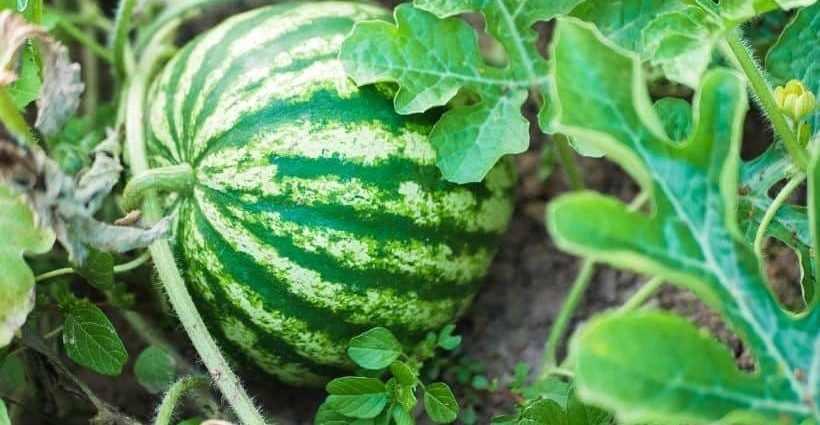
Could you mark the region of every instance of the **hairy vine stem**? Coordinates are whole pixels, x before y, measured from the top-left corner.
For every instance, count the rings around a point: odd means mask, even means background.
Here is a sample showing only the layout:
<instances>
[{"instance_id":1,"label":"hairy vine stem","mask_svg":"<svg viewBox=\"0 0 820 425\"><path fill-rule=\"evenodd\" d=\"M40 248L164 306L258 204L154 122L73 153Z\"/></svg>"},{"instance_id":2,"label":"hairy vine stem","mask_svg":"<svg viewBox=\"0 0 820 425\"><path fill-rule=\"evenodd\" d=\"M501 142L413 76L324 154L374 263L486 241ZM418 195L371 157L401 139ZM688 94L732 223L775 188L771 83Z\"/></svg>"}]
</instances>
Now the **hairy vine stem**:
<instances>
[{"instance_id":1,"label":"hairy vine stem","mask_svg":"<svg viewBox=\"0 0 820 425\"><path fill-rule=\"evenodd\" d=\"M241 422L246 425L261 425L267 422L256 408L237 377L220 351L218 346L206 327L185 285L167 240L161 239L151 244L149 248L160 280L172 306L201 359L215 383ZM142 56L138 66L130 77L125 92L125 100L126 146L133 174L138 175L150 169L145 151L144 128L144 111L148 80L168 52L164 42L179 24L177 19L156 34ZM155 221L161 218L162 212L157 195L149 190L144 197L142 212L148 221Z\"/></svg>"},{"instance_id":2,"label":"hairy vine stem","mask_svg":"<svg viewBox=\"0 0 820 425\"><path fill-rule=\"evenodd\" d=\"M780 110L775 100L769 83L763 71L754 57L747 44L743 40L740 33L736 30L728 33L726 37L726 44L731 52L730 59L745 75L749 82L755 98L769 119L776 134L784 143L786 149L795 164L803 171L807 170L809 161L807 153L800 145L795 134L790 127L784 115Z\"/></svg>"},{"instance_id":3,"label":"hairy vine stem","mask_svg":"<svg viewBox=\"0 0 820 425\"><path fill-rule=\"evenodd\" d=\"M137 207L140 203L147 193L153 193L158 191L181 192L189 191L193 187L194 181L194 173L192 167L186 163L150 169L135 175L127 184L123 193L123 206L124 210L128 211Z\"/></svg>"},{"instance_id":4,"label":"hairy vine stem","mask_svg":"<svg viewBox=\"0 0 820 425\"><path fill-rule=\"evenodd\" d=\"M759 258L763 258L763 248L766 232L771 222L774 218L779 210L788 199L801 184L805 181L806 177L805 173L801 173L791 178L774 199L772 203L766 211L756 232L754 242L754 249Z\"/></svg>"},{"instance_id":5,"label":"hairy vine stem","mask_svg":"<svg viewBox=\"0 0 820 425\"><path fill-rule=\"evenodd\" d=\"M128 35L130 27L133 10L136 4L136 0L121 0L117 9L114 25L113 38L111 42L115 69L120 81L125 81L128 69L128 62L126 59L126 55L128 40Z\"/></svg>"},{"instance_id":6,"label":"hairy vine stem","mask_svg":"<svg viewBox=\"0 0 820 425\"><path fill-rule=\"evenodd\" d=\"M201 377L189 377L182 377L172 385L166 393L157 411L154 425L170 425L174 411L181 397L188 391L200 387L207 387L209 379Z\"/></svg>"}]
</instances>

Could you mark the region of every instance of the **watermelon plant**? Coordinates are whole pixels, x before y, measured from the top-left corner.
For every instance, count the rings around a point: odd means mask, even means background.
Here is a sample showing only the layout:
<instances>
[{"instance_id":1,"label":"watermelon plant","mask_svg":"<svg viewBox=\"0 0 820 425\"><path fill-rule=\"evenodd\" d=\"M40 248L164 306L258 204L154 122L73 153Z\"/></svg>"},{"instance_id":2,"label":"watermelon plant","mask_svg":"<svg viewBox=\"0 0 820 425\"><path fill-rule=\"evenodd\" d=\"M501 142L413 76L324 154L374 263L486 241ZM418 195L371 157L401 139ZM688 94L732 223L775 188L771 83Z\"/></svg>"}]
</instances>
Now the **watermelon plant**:
<instances>
[{"instance_id":1,"label":"watermelon plant","mask_svg":"<svg viewBox=\"0 0 820 425\"><path fill-rule=\"evenodd\" d=\"M159 1L0 0L0 259L0 424L68 423L399 425L434 423L533 425L679 424L820 425L820 322L818 282L820 215L820 73L820 5L811 0L418 0L398 5L385 1L284 1L274 5L220 0ZM528 230L576 258L580 268L564 299L543 299L544 312L474 307L463 327L457 324L479 292L490 299L507 290L504 277L481 289L497 251L511 250L504 234L533 212L515 203L532 191L532 175L553 194L540 208L541 223ZM509 329L507 333L545 341L542 359L508 350L496 353L489 368L470 359L484 348L470 339L505 314L545 317L535 329ZM648 277L642 287L597 311L578 311L603 268L626 269ZM658 308L654 297L675 287L693 293L717 318L701 329L678 306ZM636 189L621 197L590 189L606 160L624 170L604 179L633 181ZM528 171L529 151L540 149L541 171ZM789 275L791 290L774 284L777 273ZM536 256L517 261L513 268L549 260Z\"/></svg>"}]
</instances>

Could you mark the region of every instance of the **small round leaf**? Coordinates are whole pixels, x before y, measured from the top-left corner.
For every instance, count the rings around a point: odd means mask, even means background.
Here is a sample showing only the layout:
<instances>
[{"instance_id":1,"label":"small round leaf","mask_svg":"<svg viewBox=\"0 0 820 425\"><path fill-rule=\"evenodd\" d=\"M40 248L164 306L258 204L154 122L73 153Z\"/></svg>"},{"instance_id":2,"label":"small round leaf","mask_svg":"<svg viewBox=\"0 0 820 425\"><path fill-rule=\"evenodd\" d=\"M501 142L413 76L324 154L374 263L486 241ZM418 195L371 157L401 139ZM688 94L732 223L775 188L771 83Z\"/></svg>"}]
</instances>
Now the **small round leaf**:
<instances>
[{"instance_id":1,"label":"small round leaf","mask_svg":"<svg viewBox=\"0 0 820 425\"><path fill-rule=\"evenodd\" d=\"M366 369L375 370L383 369L387 367L401 355L403 348L397 339L385 328L377 327L366 332L351 339L351 343L347 353L353 361L360 366Z\"/></svg>"},{"instance_id":2,"label":"small round leaf","mask_svg":"<svg viewBox=\"0 0 820 425\"><path fill-rule=\"evenodd\" d=\"M329 394L326 401L328 407L339 413L354 418L365 419L376 418L384 409L388 400L385 384L377 378L355 377L343 377L332 380L327 384L326 389Z\"/></svg>"},{"instance_id":3,"label":"small round leaf","mask_svg":"<svg viewBox=\"0 0 820 425\"><path fill-rule=\"evenodd\" d=\"M162 392L172 384L175 378L175 361L173 357L165 348L155 345L151 345L141 352L134 365L134 374L138 382L152 394L156 394Z\"/></svg>"},{"instance_id":4,"label":"small round leaf","mask_svg":"<svg viewBox=\"0 0 820 425\"><path fill-rule=\"evenodd\" d=\"M432 421L438 424L447 424L455 421L458 415L459 407L454 395L448 385L444 383L438 382L427 386L424 395L424 406L428 416Z\"/></svg>"}]
</instances>

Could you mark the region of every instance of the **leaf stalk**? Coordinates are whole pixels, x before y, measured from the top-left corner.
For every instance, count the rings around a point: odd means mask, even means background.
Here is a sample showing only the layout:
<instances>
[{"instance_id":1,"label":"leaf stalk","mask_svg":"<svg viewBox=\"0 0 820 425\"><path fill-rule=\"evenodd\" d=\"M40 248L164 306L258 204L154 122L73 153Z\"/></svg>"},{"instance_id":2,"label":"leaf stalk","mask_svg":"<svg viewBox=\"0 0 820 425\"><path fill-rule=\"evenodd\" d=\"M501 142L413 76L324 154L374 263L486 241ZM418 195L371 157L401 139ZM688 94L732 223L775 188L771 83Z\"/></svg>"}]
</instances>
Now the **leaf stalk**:
<instances>
[{"instance_id":1,"label":"leaf stalk","mask_svg":"<svg viewBox=\"0 0 820 425\"><path fill-rule=\"evenodd\" d=\"M191 190L195 182L195 177L192 167L186 163L150 169L135 175L127 184L123 193L123 207L125 211L129 211L137 207L144 198L147 193L153 193L158 191L177 192L186 192Z\"/></svg>"},{"instance_id":2,"label":"leaf stalk","mask_svg":"<svg viewBox=\"0 0 820 425\"><path fill-rule=\"evenodd\" d=\"M209 332L188 291L177 266L169 244L167 240L159 239L149 247L160 281L172 306L207 370L240 421L245 425L265 425L266 421L254 405ZM132 173L138 175L150 169L145 151L144 122L145 99L149 78L168 51L168 46L163 41L178 26L179 20L174 20L161 31L157 32L141 59L126 88L124 108L126 127L126 146L131 162ZM158 198L153 190L148 190L143 197L143 215L149 222L161 219L162 211Z\"/></svg>"},{"instance_id":3,"label":"leaf stalk","mask_svg":"<svg viewBox=\"0 0 820 425\"><path fill-rule=\"evenodd\" d=\"M796 136L777 104L774 98L771 87L764 73L747 45L737 30L728 32L725 41L732 54L730 58L745 75L750 83L754 97L769 119L778 137L783 141L787 151L795 164L804 172L808 167L808 154L799 144Z\"/></svg>"},{"instance_id":4,"label":"leaf stalk","mask_svg":"<svg viewBox=\"0 0 820 425\"><path fill-rule=\"evenodd\" d=\"M765 241L766 231L779 210L788 199L801 184L805 181L806 177L805 173L799 173L787 182L787 183L774 199L772 203L766 211L756 232L754 242L754 249L759 258L763 258L763 246Z\"/></svg>"}]
</instances>

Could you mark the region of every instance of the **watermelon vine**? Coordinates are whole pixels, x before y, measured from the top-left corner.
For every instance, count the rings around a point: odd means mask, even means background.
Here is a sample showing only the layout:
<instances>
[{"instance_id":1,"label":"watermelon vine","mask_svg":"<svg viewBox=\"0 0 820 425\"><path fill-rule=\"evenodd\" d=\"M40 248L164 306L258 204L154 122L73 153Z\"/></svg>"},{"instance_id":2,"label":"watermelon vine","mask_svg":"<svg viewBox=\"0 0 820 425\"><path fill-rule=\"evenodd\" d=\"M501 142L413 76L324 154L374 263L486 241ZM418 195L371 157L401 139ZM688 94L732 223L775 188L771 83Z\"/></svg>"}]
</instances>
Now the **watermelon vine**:
<instances>
[{"instance_id":1,"label":"watermelon vine","mask_svg":"<svg viewBox=\"0 0 820 425\"><path fill-rule=\"evenodd\" d=\"M283 1L257 7L224 0L0 0L0 354L0 425L64 423L187 425L273 424L364 425L464 424L529 425L820 424L820 256L820 67L820 5L814 0L541 0ZM628 270L616 280L644 283L599 288L613 270Z\"/></svg>"}]
</instances>

